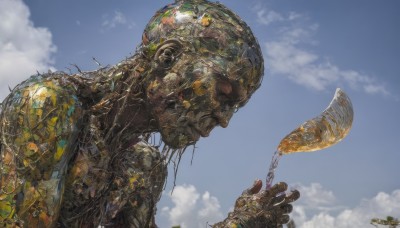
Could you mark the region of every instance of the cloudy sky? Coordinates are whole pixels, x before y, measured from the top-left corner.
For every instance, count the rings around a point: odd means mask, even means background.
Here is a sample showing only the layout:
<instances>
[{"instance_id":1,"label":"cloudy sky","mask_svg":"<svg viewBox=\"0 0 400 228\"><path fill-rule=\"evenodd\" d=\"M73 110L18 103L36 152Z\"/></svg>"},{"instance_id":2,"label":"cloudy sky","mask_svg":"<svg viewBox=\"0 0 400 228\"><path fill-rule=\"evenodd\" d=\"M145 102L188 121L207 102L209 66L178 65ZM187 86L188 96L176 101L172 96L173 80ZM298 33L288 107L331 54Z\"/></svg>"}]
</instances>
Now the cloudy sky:
<instances>
[{"instance_id":1,"label":"cloudy sky","mask_svg":"<svg viewBox=\"0 0 400 228\"><path fill-rule=\"evenodd\" d=\"M208 138L200 140L196 147L191 165L192 154L190 149L181 163L173 195L169 194L174 180L170 178L158 208L157 220L160 227L165 228L180 224L184 227L204 227L222 219L232 207L237 196L257 178L264 179L274 150L284 136L304 121L318 115L329 103L336 88L340 87L347 92L353 103L355 114L353 128L348 137L336 146L319 152L288 155L282 158L276 173L276 180L285 182L301 191L302 197L295 205L292 215L299 227L370 227L369 220L374 217L400 216L400 187L399 174L400 151L397 144L400 139L400 25L400 2L395 0L379 1L370 0L336 1L302 0L297 1L281 0L258 0L236 1L220 0L243 18L253 30L262 46L266 67L263 84L248 104L235 115L227 129L216 128ZM92 1L0 0L0 98L4 98L12 87L32 74L50 70L76 71L70 64L77 64L82 70L94 70L97 66L92 57L104 65L115 64L133 53L146 23L155 11L170 1L127 0L113 1L102 0Z\"/></svg>"}]
</instances>

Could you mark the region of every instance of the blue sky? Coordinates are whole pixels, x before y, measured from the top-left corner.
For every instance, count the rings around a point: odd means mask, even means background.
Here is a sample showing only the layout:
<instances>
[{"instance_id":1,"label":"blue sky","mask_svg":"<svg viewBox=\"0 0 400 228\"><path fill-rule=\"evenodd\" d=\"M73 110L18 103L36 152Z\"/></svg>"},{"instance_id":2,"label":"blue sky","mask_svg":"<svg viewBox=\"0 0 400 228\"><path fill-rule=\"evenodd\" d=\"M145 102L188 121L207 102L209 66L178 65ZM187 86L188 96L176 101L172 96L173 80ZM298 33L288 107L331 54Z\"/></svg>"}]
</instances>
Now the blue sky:
<instances>
[{"instance_id":1,"label":"blue sky","mask_svg":"<svg viewBox=\"0 0 400 228\"><path fill-rule=\"evenodd\" d=\"M172 174L159 206L157 221L161 228L180 223L185 227L204 227L207 221L212 223L226 216L237 196L257 178L264 179L274 150L284 136L304 121L317 115L324 110L329 103L337 86L346 91L352 101L355 113L353 127L347 138L337 145L319 152L288 155L281 159L275 178L301 190L303 198L295 204L295 210L292 215L300 227L368 227L370 217L400 216L400 182L398 177L400 156L398 145L400 138L400 25L400 2L395 0L379 1L368 0L338 1L301 0L297 1L279 0L258 0L236 1L220 0L243 18L253 30L262 48L266 64L265 77L261 88L256 92L251 101L234 116L228 128L216 128L209 137L198 142L191 165L192 153L188 150L181 164L176 181L177 186L173 195L169 194L173 181ZM98 66L91 60L94 56L102 65L115 64L131 54L139 43L144 26L156 10L171 2L135 0L108 1L104 0L90 1L0 0L0 96L2 100L7 95L8 89L37 71L46 72L50 69L77 72L70 64L76 64L83 70L93 70Z\"/></svg>"}]
</instances>

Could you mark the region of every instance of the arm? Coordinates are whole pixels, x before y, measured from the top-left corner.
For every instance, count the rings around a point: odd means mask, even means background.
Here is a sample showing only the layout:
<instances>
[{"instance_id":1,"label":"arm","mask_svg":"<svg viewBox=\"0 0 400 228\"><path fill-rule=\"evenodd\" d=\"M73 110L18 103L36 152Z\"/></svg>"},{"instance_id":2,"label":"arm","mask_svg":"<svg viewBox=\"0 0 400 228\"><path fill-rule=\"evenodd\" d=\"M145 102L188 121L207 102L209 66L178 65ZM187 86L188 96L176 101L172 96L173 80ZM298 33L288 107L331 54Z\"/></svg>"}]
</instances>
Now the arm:
<instances>
[{"instance_id":1,"label":"arm","mask_svg":"<svg viewBox=\"0 0 400 228\"><path fill-rule=\"evenodd\" d=\"M106 201L107 214L108 224L114 224L109 227L156 227L154 218L156 211L156 205L160 198L167 175L167 167L164 158L158 150L145 142L140 142L126 150L122 156L116 158L115 163L119 165L115 167L115 178L111 188L111 191Z\"/></svg>"},{"instance_id":2,"label":"arm","mask_svg":"<svg viewBox=\"0 0 400 228\"><path fill-rule=\"evenodd\" d=\"M64 184L64 178L68 163L74 149L77 132L77 124L82 111L78 100L71 94L74 94L73 88L57 78L43 78L32 78L18 86L12 92L4 101L1 116L1 143L0 218L0 224L6 227L51 227L56 224L61 204Z\"/></svg>"},{"instance_id":3,"label":"arm","mask_svg":"<svg viewBox=\"0 0 400 228\"><path fill-rule=\"evenodd\" d=\"M137 171L135 172L141 175L140 178L142 178L141 183L139 183L139 179L136 180L136 192L129 197L128 204L126 208L123 212L127 218L131 227L156 227L155 222L156 207L161 195L167 176L167 167L164 158L158 150L146 143L139 143L134 146L135 158L135 162L130 166Z\"/></svg>"},{"instance_id":4,"label":"arm","mask_svg":"<svg viewBox=\"0 0 400 228\"><path fill-rule=\"evenodd\" d=\"M287 189L287 184L281 182L273 186L268 190L264 190L260 191L262 184L261 180L257 180L252 187L244 191L241 196L237 199L233 212L229 213L228 217L223 221L214 225L213 228L222 228L226 227L243 228L247 227L256 228L262 228L269 227L273 228L278 227L282 227L282 224L289 222L289 214L292 210L292 205L289 204L298 199L300 195L297 189L289 194L284 194Z\"/></svg>"}]
</instances>

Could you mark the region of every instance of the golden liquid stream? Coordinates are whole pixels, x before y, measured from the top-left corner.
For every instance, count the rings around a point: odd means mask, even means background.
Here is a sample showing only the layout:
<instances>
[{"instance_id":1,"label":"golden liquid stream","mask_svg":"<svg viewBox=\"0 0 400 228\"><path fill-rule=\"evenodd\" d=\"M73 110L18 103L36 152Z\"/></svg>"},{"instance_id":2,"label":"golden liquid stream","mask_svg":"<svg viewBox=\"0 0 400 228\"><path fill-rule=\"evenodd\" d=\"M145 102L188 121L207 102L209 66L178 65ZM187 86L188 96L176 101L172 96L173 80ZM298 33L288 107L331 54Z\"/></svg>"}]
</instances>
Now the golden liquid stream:
<instances>
[{"instance_id":1,"label":"golden liquid stream","mask_svg":"<svg viewBox=\"0 0 400 228\"><path fill-rule=\"evenodd\" d=\"M281 140L276 151L273 156L267 177L267 189L271 186L274 176L274 172L278 165L279 159L283 155L300 152L311 152L327 148L341 141L349 132L352 126L354 112L351 101L344 91L338 88L330 104L321 114L314 118L309 120L302 124Z\"/></svg>"}]
</instances>

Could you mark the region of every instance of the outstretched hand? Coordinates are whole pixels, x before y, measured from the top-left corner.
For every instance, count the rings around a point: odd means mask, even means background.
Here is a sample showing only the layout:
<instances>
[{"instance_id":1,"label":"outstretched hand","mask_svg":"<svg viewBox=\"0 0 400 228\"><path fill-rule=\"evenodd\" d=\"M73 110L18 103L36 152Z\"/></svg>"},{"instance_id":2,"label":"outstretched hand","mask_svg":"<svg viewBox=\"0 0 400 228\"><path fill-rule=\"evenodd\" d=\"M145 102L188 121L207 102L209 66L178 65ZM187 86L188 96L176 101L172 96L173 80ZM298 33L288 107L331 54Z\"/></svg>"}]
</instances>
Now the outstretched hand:
<instances>
[{"instance_id":1,"label":"outstretched hand","mask_svg":"<svg viewBox=\"0 0 400 228\"><path fill-rule=\"evenodd\" d=\"M278 227L282 227L282 224L288 223L290 219L289 214L293 208L291 204L300 197L300 193L296 190L294 190L289 193L285 193L288 187L286 183L282 182L276 184L269 189L265 190L262 190L262 180L256 180L251 188L245 190L242 194L236 201L234 211L230 213L227 219L220 223L214 225L214 227L243 227L262 228L269 227L273 228Z\"/></svg>"}]
</instances>

